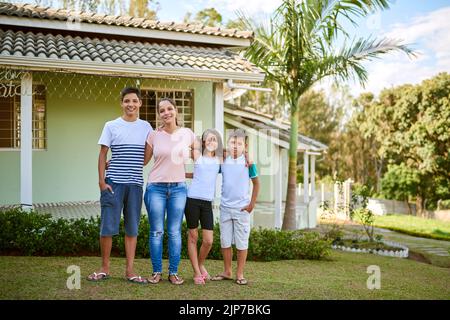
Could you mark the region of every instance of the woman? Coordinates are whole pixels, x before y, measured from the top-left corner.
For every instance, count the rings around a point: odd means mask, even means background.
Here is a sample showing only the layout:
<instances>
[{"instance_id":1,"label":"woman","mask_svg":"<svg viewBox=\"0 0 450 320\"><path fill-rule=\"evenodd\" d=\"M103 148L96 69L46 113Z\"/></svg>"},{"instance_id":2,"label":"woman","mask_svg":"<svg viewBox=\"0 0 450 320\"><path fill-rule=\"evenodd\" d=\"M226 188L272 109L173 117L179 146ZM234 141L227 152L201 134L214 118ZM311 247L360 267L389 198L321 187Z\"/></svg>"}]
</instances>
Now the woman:
<instances>
[{"instance_id":1,"label":"woman","mask_svg":"<svg viewBox=\"0 0 450 320\"><path fill-rule=\"evenodd\" d=\"M184 165L190 156L195 137L194 133L188 128L179 127L177 123L177 109L175 104L170 98L162 98L158 106L158 114L163 124L161 128L152 132L148 137L147 142L149 147L145 159L146 164L153 156L154 164L149 174L147 187L144 198L150 224L149 246L153 272L149 282L153 284L159 283L162 279L162 260L164 225L167 211L167 223L169 258L169 274L168 279L172 284L179 285L185 281L178 274L178 267L180 260L182 240L181 235L181 228L187 196L187 190L185 180L185 169Z\"/></svg>"}]
</instances>

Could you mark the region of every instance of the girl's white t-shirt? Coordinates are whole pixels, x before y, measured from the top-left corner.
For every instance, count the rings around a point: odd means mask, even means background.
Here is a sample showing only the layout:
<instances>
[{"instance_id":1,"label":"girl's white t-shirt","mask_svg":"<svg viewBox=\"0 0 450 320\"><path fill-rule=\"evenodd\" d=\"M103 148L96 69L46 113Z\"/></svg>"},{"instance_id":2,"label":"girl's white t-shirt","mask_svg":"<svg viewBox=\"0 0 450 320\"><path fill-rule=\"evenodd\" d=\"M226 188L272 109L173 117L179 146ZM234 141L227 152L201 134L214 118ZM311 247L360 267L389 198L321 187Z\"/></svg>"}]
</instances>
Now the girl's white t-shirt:
<instances>
[{"instance_id":1,"label":"girl's white t-shirt","mask_svg":"<svg viewBox=\"0 0 450 320\"><path fill-rule=\"evenodd\" d=\"M194 165L193 178L192 182L188 189L188 197L193 199L197 199L209 201L213 201L215 196L216 180L218 174L220 170L220 160L216 157L200 156L196 161Z\"/></svg>"}]
</instances>

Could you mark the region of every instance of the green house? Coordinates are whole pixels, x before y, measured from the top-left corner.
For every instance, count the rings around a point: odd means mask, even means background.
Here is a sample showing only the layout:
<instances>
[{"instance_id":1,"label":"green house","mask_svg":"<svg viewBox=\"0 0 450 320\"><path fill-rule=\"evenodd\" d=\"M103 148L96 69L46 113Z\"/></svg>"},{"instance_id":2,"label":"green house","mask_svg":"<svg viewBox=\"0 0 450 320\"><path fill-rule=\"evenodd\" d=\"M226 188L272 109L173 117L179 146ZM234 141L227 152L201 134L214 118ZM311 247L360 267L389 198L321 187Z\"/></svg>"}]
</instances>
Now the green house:
<instances>
[{"instance_id":1,"label":"green house","mask_svg":"<svg viewBox=\"0 0 450 320\"><path fill-rule=\"evenodd\" d=\"M17 205L27 208L65 204L94 202L99 198L97 164L99 148L97 144L104 123L121 115L119 93L124 86L139 86L143 93L143 104L139 118L149 121L153 127L158 125L156 106L159 98L168 96L174 99L179 109L179 122L199 135L206 129L214 127L225 135L228 127L247 126L227 110L224 101L224 92L255 86L264 80L263 72L238 54L252 42L252 32L208 27L190 24L165 23L126 16L111 16L26 5L0 3L0 206ZM280 205L285 197L286 178L281 171L261 170L262 190L258 201L277 212L270 227L276 226L282 214ZM287 164L280 150L287 147L283 139L271 143L275 157L269 156L275 161L282 161L276 166L281 168ZM311 140L303 141L302 151L319 155L327 147ZM264 139L254 144L252 151L259 167L266 166L267 159L258 159L259 144L266 146ZM152 163L144 169L145 179ZM255 211L254 225L258 224L258 215ZM300 222L299 227L307 227Z\"/></svg>"}]
</instances>

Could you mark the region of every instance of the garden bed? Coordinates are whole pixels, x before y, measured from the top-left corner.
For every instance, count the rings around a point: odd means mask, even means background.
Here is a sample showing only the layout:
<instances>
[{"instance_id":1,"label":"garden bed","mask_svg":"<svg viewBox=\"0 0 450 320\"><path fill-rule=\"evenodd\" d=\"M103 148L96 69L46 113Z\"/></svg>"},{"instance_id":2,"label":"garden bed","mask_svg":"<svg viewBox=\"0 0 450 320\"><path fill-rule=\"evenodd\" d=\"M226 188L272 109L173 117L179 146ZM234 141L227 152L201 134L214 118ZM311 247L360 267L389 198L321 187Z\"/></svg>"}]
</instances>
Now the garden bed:
<instances>
[{"instance_id":1,"label":"garden bed","mask_svg":"<svg viewBox=\"0 0 450 320\"><path fill-rule=\"evenodd\" d=\"M363 240L349 239L344 239L336 241L332 244L332 249L345 251L349 252L366 253L371 253L379 255L403 258L407 258L409 254L409 248L401 244L395 242L387 241L382 240L369 242L367 239Z\"/></svg>"}]
</instances>

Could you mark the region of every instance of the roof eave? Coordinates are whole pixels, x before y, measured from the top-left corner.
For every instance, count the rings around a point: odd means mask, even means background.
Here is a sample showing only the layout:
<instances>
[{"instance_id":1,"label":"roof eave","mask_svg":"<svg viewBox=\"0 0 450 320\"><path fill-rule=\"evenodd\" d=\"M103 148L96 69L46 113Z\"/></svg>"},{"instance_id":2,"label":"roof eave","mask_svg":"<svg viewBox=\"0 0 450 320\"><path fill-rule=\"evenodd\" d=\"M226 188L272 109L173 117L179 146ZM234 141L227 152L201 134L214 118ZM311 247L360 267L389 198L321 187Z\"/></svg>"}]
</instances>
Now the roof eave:
<instances>
[{"instance_id":1,"label":"roof eave","mask_svg":"<svg viewBox=\"0 0 450 320\"><path fill-rule=\"evenodd\" d=\"M180 42L184 42L224 46L236 48L244 48L250 46L252 39L248 38L239 38L227 36L198 34L190 32L158 30L147 28L131 27L101 24L97 24L85 22L67 21L53 20L11 16L1 15L1 25L6 25L25 28L38 28L42 29L67 31L74 32L79 32L82 37L83 33L90 34L100 34L120 36L126 36L140 38L168 40Z\"/></svg>"},{"instance_id":2,"label":"roof eave","mask_svg":"<svg viewBox=\"0 0 450 320\"><path fill-rule=\"evenodd\" d=\"M280 147L285 149L289 149L289 142L284 140L279 137L272 136L272 135L268 136L265 132L259 131L244 124L226 115L224 117L224 121L229 124L238 127L243 127L247 130L254 130L258 136L262 137L271 141ZM298 144L297 152L301 152L310 151L317 152L321 153L326 151L326 149L319 148L313 145L307 144L299 139Z\"/></svg>"},{"instance_id":3,"label":"roof eave","mask_svg":"<svg viewBox=\"0 0 450 320\"><path fill-rule=\"evenodd\" d=\"M147 77L151 78L158 77L177 77L185 79L223 81L223 80L232 79L236 81L253 82L260 82L264 80L264 74L260 73L250 73L208 70L154 66L121 64L104 62L98 63L90 61L50 59L46 58L30 57L0 56L0 66L12 66L22 68L26 68L31 71L60 71L80 73L100 75L116 75L132 77Z\"/></svg>"}]
</instances>

